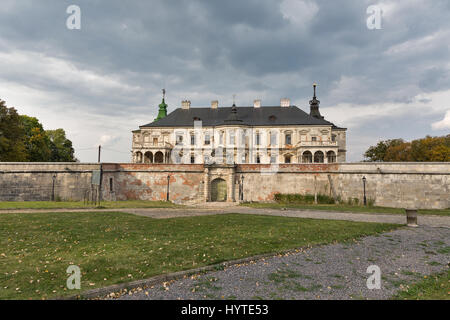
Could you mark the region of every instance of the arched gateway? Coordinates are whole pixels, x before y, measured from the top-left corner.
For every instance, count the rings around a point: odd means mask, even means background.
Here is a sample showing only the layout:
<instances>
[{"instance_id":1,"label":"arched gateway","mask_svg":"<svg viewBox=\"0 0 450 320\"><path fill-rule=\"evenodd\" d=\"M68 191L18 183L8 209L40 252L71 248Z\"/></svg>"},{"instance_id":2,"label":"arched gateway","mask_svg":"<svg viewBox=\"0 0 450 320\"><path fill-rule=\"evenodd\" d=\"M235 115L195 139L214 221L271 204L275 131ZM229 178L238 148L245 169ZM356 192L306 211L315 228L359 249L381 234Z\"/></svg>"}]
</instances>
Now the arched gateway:
<instances>
[{"instance_id":1,"label":"arched gateway","mask_svg":"<svg viewBox=\"0 0 450 320\"><path fill-rule=\"evenodd\" d=\"M214 202L223 202L227 200L227 185L226 181L220 178L217 178L211 182L211 201Z\"/></svg>"}]
</instances>

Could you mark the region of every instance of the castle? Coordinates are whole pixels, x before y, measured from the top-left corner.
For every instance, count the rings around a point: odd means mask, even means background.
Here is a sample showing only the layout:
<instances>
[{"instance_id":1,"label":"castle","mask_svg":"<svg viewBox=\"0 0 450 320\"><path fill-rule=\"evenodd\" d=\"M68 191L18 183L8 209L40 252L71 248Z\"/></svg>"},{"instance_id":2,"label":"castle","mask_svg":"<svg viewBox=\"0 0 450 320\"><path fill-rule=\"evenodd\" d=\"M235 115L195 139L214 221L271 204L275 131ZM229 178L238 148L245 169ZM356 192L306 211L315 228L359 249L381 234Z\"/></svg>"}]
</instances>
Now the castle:
<instances>
[{"instance_id":1,"label":"castle","mask_svg":"<svg viewBox=\"0 0 450 320\"><path fill-rule=\"evenodd\" d=\"M298 163L333 163L346 161L346 129L339 127L324 119L319 110L320 101L316 98L316 84L314 84L314 94L310 104L310 114L291 104L289 99L281 99L280 106L261 106L261 100L255 100L253 106L239 107L234 104L230 107L219 107L218 101L212 101L210 108L191 108L191 101L182 101L181 107L168 114L164 91L157 118L153 122L140 126L138 130L133 131L132 150L132 163L215 164L265 164Z\"/></svg>"}]
</instances>

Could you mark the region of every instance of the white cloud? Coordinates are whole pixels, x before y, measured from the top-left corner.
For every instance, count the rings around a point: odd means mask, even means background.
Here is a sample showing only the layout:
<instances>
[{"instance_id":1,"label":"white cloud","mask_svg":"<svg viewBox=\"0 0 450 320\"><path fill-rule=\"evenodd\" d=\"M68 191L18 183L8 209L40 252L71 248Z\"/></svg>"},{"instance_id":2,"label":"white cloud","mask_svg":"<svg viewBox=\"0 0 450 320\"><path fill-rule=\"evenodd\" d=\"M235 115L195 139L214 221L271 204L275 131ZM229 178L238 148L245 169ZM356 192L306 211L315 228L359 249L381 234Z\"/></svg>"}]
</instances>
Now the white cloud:
<instances>
[{"instance_id":1,"label":"white cloud","mask_svg":"<svg viewBox=\"0 0 450 320\"><path fill-rule=\"evenodd\" d=\"M343 125L349 128L354 128L362 126L369 121L375 121L388 116L393 118L402 116L406 116L412 112L418 111L427 114L433 114L442 113L442 111L447 111L446 117L436 125L433 124L433 129L443 129L449 115L448 108L450 104L450 89L426 94L420 94L414 97L410 103L396 103L392 102L388 103L367 104L367 105L358 104L342 103L332 107L322 108L322 113L325 114L327 119L339 125ZM351 84L357 85L356 79L348 79L343 82L351 85L342 87L341 95L346 92L344 88L353 86Z\"/></svg>"},{"instance_id":2,"label":"white cloud","mask_svg":"<svg viewBox=\"0 0 450 320\"><path fill-rule=\"evenodd\" d=\"M450 110L448 111L447 111L443 119L440 121L433 123L432 126L433 130L442 130L449 129L450 131Z\"/></svg>"},{"instance_id":3,"label":"white cloud","mask_svg":"<svg viewBox=\"0 0 450 320\"><path fill-rule=\"evenodd\" d=\"M386 50L384 52L385 55L397 55L401 54L416 55L421 52L426 51L430 51L437 48L441 47L442 43L448 43L450 36L450 32L446 31L438 31L433 34L429 35L416 39L408 40L399 44L396 44L390 47Z\"/></svg>"},{"instance_id":4,"label":"white cloud","mask_svg":"<svg viewBox=\"0 0 450 320\"><path fill-rule=\"evenodd\" d=\"M308 24L314 18L317 13L319 9L316 3L310 1L298 0L285 0L281 3L280 8L284 18L292 22L293 24L298 25L303 27Z\"/></svg>"},{"instance_id":5,"label":"white cloud","mask_svg":"<svg viewBox=\"0 0 450 320\"><path fill-rule=\"evenodd\" d=\"M0 77L5 79L12 78L32 79L35 81L38 79L47 83L52 83L69 88L82 88L82 90L95 94L100 94L106 91L118 92L117 91L129 94L132 94L142 89L140 87L132 86L125 83L118 75L106 75L100 74L92 70L82 69L71 62L60 58L51 57L44 54L31 51L16 50L5 52L0 52L0 70L2 70Z\"/></svg>"}]
</instances>

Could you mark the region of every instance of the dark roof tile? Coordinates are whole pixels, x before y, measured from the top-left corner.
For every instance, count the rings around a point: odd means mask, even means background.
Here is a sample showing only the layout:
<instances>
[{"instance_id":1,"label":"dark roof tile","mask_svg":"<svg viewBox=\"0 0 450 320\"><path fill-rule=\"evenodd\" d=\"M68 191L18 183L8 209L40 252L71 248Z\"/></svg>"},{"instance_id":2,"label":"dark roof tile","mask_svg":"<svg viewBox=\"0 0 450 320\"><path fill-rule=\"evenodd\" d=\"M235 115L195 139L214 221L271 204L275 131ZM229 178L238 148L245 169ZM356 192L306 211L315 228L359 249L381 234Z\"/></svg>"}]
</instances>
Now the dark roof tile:
<instances>
[{"instance_id":1,"label":"dark roof tile","mask_svg":"<svg viewBox=\"0 0 450 320\"><path fill-rule=\"evenodd\" d=\"M237 117L240 120L238 124L254 126L267 126L290 125L330 125L337 128L334 124L326 120L314 118L302 110L295 106L285 107L275 106L273 107L262 107L258 108L250 107L237 107ZM218 109L206 108L194 108L186 109L178 108L164 118L142 126L139 128L158 127L194 127L194 120L201 120L203 126L211 126L228 125L225 120L229 118L231 111L231 107L216 108ZM237 124L234 120L232 124Z\"/></svg>"}]
</instances>

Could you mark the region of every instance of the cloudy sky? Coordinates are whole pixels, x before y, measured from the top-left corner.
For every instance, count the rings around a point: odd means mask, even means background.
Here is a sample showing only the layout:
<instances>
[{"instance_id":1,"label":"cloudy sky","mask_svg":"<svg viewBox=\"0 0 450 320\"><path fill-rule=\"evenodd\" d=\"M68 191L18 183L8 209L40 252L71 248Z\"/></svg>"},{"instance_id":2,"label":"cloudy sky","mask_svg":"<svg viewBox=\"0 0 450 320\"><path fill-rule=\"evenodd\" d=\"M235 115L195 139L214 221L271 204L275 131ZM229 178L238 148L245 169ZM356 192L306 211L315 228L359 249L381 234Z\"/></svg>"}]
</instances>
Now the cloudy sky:
<instances>
[{"instance_id":1,"label":"cloudy sky","mask_svg":"<svg viewBox=\"0 0 450 320\"><path fill-rule=\"evenodd\" d=\"M251 105L254 99L262 99L262 105L278 104L281 97L289 97L294 104L308 112L313 82L317 82L322 115L328 120L348 129L348 161L360 161L366 148L382 139L401 138L409 140L430 135L442 135L450 133L450 0L387 0L383 1L355 0L188 0L184 1L58 0L2 0L0 6L0 98L23 114L38 117L47 129L64 128L76 149L76 155L82 162L97 161L96 145L103 144L102 161L130 162L131 131L155 119L161 98L161 88L166 88L169 111L179 108L182 99L190 99L193 106L206 107L216 98L221 106L230 106L235 93L237 105ZM81 30L70 30L66 27L67 7L74 4L81 8ZM375 5L382 9L381 29L369 29L367 7Z\"/></svg>"}]
</instances>

